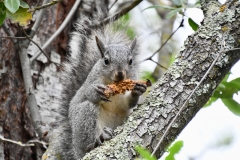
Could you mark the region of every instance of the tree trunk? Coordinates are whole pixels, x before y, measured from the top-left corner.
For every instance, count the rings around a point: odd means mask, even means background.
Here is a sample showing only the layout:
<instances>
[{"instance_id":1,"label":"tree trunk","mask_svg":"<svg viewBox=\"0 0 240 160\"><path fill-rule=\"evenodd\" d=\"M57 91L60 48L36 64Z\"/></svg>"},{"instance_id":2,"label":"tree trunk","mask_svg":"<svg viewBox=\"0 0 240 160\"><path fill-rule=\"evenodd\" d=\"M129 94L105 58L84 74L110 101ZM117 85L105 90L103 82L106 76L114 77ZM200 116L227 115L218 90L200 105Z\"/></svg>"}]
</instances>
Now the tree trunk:
<instances>
[{"instance_id":1,"label":"tree trunk","mask_svg":"<svg viewBox=\"0 0 240 160\"><path fill-rule=\"evenodd\" d=\"M32 139L36 139L36 135L34 127L33 127L30 113L23 82L22 73L18 50L15 47L12 39L1 38L0 41L0 112L0 133L6 138L24 143ZM48 8L44 16L42 24L37 33L39 43L44 42L55 32L59 25L64 19L74 3L74 0L70 0L67 2L62 2L52 7ZM10 160L14 159L31 160L40 159L44 150L39 144L33 147L22 147L16 144L0 141L0 159ZM40 74L45 68L49 68L50 63L41 59L32 64L32 78L34 85L35 93L40 89L35 87L42 83L38 80L41 80L42 74ZM65 56L67 45L62 45L63 43L67 44L70 25L65 29L65 33L60 34L59 38L48 48L48 55L50 50L59 52L61 56ZM9 25L9 29L15 34L19 34L17 27L8 20L4 21ZM35 6L38 0L25 0L30 6ZM43 119L42 126L45 122L45 131L49 131L52 126L50 128L46 120L50 119ZM0 29L0 36L8 36L2 27ZM38 103L38 107L42 107L42 103ZM32 50L33 53L36 50ZM49 106L45 107L49 109ZM46 116L46 109L45 114Z\"/></svg>"},{"instance_id":2,"label":"tree trunk","mask_svg":"<svg viewBox=\"0 0 240 160\"><path fill-rule=\"evenodd\" d=\"M124 125L115 130L115 136L112 140L105 142L103 146L96 148L85 156L84 159L133 159L138 156L134 149L137 145L141 145L151 151L154 149L169 124L187 98L206 72L211 64L223 48L226 51L240 46L239 42L240 32L239 28L240 24L240 2L232 0L227 2L225 10L220 11L221 4L214 0L202 0L201 2L205 17L203 24L196 33L188 37L182 50L178 55L174 63L157 83L144 102L135 109ZM214 90L231 68L240 58L240 50L224 52L210 73L194 94L181 114L171 128L160 147L156 152L157 158L162 155L167 145L172 142L194 116L203 106L211 96ZM225 45L222 47L223 41Z\"/></svg>"}]
</instances>

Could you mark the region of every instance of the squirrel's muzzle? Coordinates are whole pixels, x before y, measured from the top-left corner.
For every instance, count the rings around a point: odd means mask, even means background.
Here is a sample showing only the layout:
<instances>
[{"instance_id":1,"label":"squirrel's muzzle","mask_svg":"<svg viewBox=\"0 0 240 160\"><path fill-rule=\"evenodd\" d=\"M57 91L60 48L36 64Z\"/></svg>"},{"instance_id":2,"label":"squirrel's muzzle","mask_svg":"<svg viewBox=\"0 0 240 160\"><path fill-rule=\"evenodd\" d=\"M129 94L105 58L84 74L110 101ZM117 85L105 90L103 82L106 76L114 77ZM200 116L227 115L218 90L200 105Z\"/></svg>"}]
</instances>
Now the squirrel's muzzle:
<instances>
[{"instance_id":1,"label":"squirrel's muzzle","mask_svg":"<svg viewBox=\"0 0 240 160\"><path fill-rule=\"evenodd\" d=\"M126 79L126 72L124 71L116 71L114 75L115 82L116 81L121 81L125 79Z\"/></svg>"}]
</instances>

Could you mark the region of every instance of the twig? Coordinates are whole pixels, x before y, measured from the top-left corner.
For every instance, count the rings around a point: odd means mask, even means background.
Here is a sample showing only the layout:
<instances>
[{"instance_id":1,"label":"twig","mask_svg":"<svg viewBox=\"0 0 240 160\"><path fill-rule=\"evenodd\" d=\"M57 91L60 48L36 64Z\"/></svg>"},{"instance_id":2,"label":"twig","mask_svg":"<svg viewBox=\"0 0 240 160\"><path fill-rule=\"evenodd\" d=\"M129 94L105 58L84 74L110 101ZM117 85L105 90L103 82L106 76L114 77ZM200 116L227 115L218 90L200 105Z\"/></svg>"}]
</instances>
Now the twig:
<instances>
[{"instance_id":1,"label":"twig","mask_svg":"<svg viewBox=\"0 0 240 160\"><path fill-rule=\"evenodd\" d=\"M2 25L3 28L6 34L10 37L15 37L14 33L12 32L6 22L6 20ZM18 40L14 39L13 40L14 45L16 45L17 41Z\"/></svg>"},{"instance_id":2,"label":"twig","mask_svg":"<svg viewBox=\"0 0 240 160\"><path fill-rule=\"evenodd\" d=\"M56 62L52 61L50 57L46 54L38 44L30 38L22 27L21 28L22 30L27 39L28 39L37 46L40 51L46 56L49 61L55 64L59 64Z\"/></svg>"},{"instance_id":3,"label":"twig","mask_svg":"<svg viewBox=\"0 0 240 160\"><path fill-rule=\"evenodd\" d=\"M151 56L143 60L142 62L149 60L151 60L153 56L155 56L166 44L178 30L179 28L183 27L184 19L183 17L182 20L179 26L178 27L169 37L162 45L159 49L154 52Z\"/></svg>"},{"instance_id":4,"label":"twig","mask_svg":"<svg viewBox=\"0 0 240 160\"><path fill-rule=\"evenodd\" d=\"M151 155L151 156L155 155L156 152L166 135L169 131L173 124L176 120L187 104L188 102L195 92L205 79L216 63L217 61L224 51L223 48L224 45L225 47L225 43L226 42L222 41L223 44L222 44L220 52L213 62L212 63L211 65L200 81L188 97L184 103L180 108L178 112L175 116L171 122L168 126L166 130L162 136L154 150Z\"/></svg>"},{"instance_id":5,"label":"twig","mask_svg":"<svg viewBox=\"0 0 240 160\"><path fill-rule=\"evenodd\" d=\"M115 5L118 0L115 0L112 5L108 8L108 11Z\"/></svg>"},{"instance_id":6,"label":"twig","mask_svg":"<svg viewBox=\"0 0 240 160\"><path fill-rule=\"evenodd\" d=\"M30 38L22 27L21 28L22 30L27 39L28 39L37 46L40 51L51 61L50 57L45 53L37 43Z\"/></svg>"},{"instance_id":7,"label":"twig","mask_svg":"<svg viewBox=\"0 0 240 160\"><path fill-rule=\"evenodd\" d=\"M32 143L37 143L47 146L45 145L49 145L50 144L43 141L40 141L37 139L33 140L29 140L27 143L27 144Z\"/></svg>"},{"instance_id":8,"label":"twig","mask_svg":"<svg viewBox=\"0 0 240 160\"><path fill-rule=\"evenodd\" d=\"M35 146L35 145L31 143L29 144L23 144L22 142L18 141L19 142L9 139L5 138L1 135L0 134L0 138L3 142L4 141L16 144L23 147L30 146Z\"/></svg>"},{"instance_id":9,"label":"twig","mask_svg":"<svg viewBox=\"0 0 240 160\"><path fill-rule=\"evenodd\" d=\"M124 8L120 11L109 17L104 19L104 20L98 23L92 25L89 27L95 27L100 25L101 26L106 24L110 22L111 21L115 21L120 17L126 14L127 13L136 6L144 0L136 0L133 2L128 6Z\"/></svg>"},{"instance_id":10,"label":"twig","mask_svg":"<svg viewBox=\"0 0 240 160\"><path fill-rule=\"evenodd\" d=\"M26 39L26 37L18 37L6 36L1 36L0 38L4 38L15 39Z\"/></svg>"},{"instance_id":11,"label":"twig","mask_svg":"<svg viewBox=\"0 0 240 160\"><path fill-rule=\"evenodd\" d=\"M148 59L151 61L155 63L160 67L162 67L162 68L167 70L168 69L157 62L155 61L151 58L152 59Z\"/></svg>"},{"instance_id":12,"label":"twig","mask_svg":"<svg viewBox=\"0 0 240 160\"><path fill-rule=\"evenodd\" d=\"M32 9L30 9L26 12L34 12L34 11L43 9L51 6L56 4L61 1L63 0L53 0L49 3L47 3L41 6L36 7Z\"/></svg>"},{"instance_id":13,"label":"twig","mask_svg":"<svg viewBox=\"0 0 240 160\"><path fill-rule=\"evenodd\" d=\"M80 4L81 0L77 0L71 10L68 15L63 22L56 32L51 36L45 44L41 47L43 51L45 49L46 49L51 42L59 35L66 26L70 20L73 16L73 15L77 9L78 5ZM33 61L35 61L41 54L41 52L39 52L36 54L32 57L31 56L30 62L32 65Z\"/></svg>"}]
</instances>

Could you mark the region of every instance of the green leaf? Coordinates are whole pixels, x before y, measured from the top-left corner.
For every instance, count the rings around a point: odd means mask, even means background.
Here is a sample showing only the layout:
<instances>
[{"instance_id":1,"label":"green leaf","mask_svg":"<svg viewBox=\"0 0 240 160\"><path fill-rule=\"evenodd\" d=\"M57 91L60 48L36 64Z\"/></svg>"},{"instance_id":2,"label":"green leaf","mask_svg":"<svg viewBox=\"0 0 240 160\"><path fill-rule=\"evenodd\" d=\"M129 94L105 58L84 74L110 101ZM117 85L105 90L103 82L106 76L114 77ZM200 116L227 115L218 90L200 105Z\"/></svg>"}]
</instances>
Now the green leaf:
<instances>
[{"instance_id":1,"label":"green leaf","mask_svg":"<svg viewBox=\"0 0 240 160\"><path fill-rule=\"evenodd\" d=\"M240 104L238 102L231 98L225 99L223 98L221 99L225 106L233 113L238 116L240 116Z\"/></svg>"},{"instance_id":2,"label":"green leaf","mask_svg":"<svg viewBox=\"0 0 240 160\"><path fill-rule=\"evenodd\" d=\"M145 10L152 8L161 8L173 10L176 9L176 8L164 5L153 5L151 6L146 8L141 11L143 12Z\"/></svg>"},{"instance_id":3,"label":"green leaf","mask_svg":"<svg viewBox=\"0 0 240 160\"><path fill-rule=\"evenodd\" d=\"M29 5L25 2L21 0L20 1L20 6L23 8L29 8Z\"/></svg>"},{"instance_id":4,"label":"green leaf","mask_svg":"<svg viewBox=\"0 0 240 160\"><path fill-rule=\"evenodd\" d=\"M173 3L177 6L181 6L182 4L180 0L172 0Z\"/></svg>"},{"instance_id":5,"label":"green leaf","mask_svg":"<svg viewBox=\"0 0 240 160\"><path fill-rule=\"evenodd\" d=\"M176 13L182 10L182 8L175 8L177 9L170 11L171 12L167 13L166 18L169 19L175 15Z\"/></svg>"},{"instance_id":6,"label":"green leaf","mask_svg":"<svg viewBox=\"0 0 240 160\"><path fill-rule=\"evenodd\" d=\"M200 0L199 0L194 4L199 4L200 6L200 3L201 5Z\"/></svg>"},{"instance_id":7,"label":"green leaf","mask_svg":"<svg viewBox=\"0 0 240 160\"><path fill-rule=\"evenodd\" d=\"M12 13L14 13L18 10L20 5L20 1L18 0L4 0L5 7Z\"/></svg>"},{"instance_id":8,"label":"green leaf","mask_svg":"<svg viewBox=\"0 0 240 160\"><path fill-rule=\"evenodd\" d=\"M232 72L228 72L225 76L223 80L221 81L223 82L227 82L228 79L231 73Z\"/></svg>"},{"instance_id":9,"label":"green leaf","mask_svg":"<svg viewBox=\"0 0 240 160\"><path fill-rule=\"evenodd\" d=\"M169 151L169 155L164 159L166 160L175 160L174 156L178 153L179 153L179 152L183 146L183 140L182 142L181 140L176 142L167 150Z\"/></svg>"},{"instance_id":10,"label":"green leaf","mask_svg":"<svg viewBox=\"0 0 240 160\"><path fill-rule=\"evenodd\" d=\"M32 13L27 12L27 10L29 9L25 8L20 7L16 13L12 14L11 12L7 11L7 18L10 18L13 22L17 23L18 21L21 26L25 26L28 25L28 21L32 19Z\"/></svg>"},{"instance_id":11,"label":"green leaf","mask_svg":"<svg viewBox=\"0 0 240 160\"><path fill-rule=\"evenodd\" d=\"M209 106L219 98L217 97L212 96L211 98L210 96L210 98L206 104L205 103L204 107L208 107Z\"/></svg>"},{"instance_id":12,"label":"green leaf","mask_svg":"<svg viewBox=\"0 0 240 160\"><path fill-rule=\"evenodd\" d=\"M143 71L141 74L141 79L145 80L148 79L153 83L157 82L156 81L154 77L153 76L152 72L148 71Z\"/></svg>"},{"instance_id":13,"label":"green leaf","mask_svg":"<svg viewBox=\"0 0 240 160\"><path fill-rule=\"evenodd\" d=\"M200 8L202 6L199 4L193 4L195 5L188 4L190 5L186 5L185 8Z\"/></svg>"},{"instance_id":14,"label":"green leaf","mask_svg":"<svg viewBox=\"0 0 240 160\"><path fill-rule=\"evenodd\" d=\"M154 156L151 156L151 153L145 149L139 146L135 147L135 149L144 159L149 160L156 160L158 159Z\"/></svg>"},{"instance_id":15,"label":"green leaf","mask_svg":"<svg viewBox=\"0 0 240 160\"><path fill-rule=\"evenodd\" d=\"M236 88L236 89L240 90L240 78L237 78L229 82L228 81L228 85L229 83L232 88Z\"/></svg>"},{"instance_id":16,"label":"green leaf","mask_svg":"<svg viewBox=\"0 0 240 160\"><path fill-rule=\"evenodd\" d=\"M6 9L3 2L0 2L0 27L4 21L6 17Z\"/></svg>"},{"instance_id":17,"label":"green leaf","mask_svg":"<svg viewBox=\"0 0 240 160\"><path fill-rule=\"evenodd\" d=\"M188 18L188 22L192 29L195 31L198 29L199 25L196 23L190 18Z\"/></svg>"},{"instance_id":18,"label":"green leaf","mask_svg":"<svg viewBox=\"0 0 240 160\"><path fill-rule=\"evenodd\" d=\"M183 8L183 5L187 4L188 0L171 0L173 1L173 5L174 4L177 6L182 6Z\"/></svg>"}]
</instances>

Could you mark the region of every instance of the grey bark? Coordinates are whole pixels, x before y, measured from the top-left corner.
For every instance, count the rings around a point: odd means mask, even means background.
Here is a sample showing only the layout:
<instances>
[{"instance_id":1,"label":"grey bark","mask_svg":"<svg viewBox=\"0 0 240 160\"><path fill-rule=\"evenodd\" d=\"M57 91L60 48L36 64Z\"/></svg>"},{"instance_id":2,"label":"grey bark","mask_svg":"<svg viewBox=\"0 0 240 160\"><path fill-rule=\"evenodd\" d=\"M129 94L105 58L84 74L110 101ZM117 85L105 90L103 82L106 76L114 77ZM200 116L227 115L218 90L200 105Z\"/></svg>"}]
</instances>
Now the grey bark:
<instances>
[{"instance_id":1,"label":"grey bark","mask_svg":"<svg viewBox=\"0 0 240 160\"><path fill-rule=\"evenodd\" d=\"M165 131L168 125L176 114L179 109L191 93L191 92L201 79L215 58L219 53L221 49L221 45L224 40L225 43L224 50L229 50L240 46L239 40L240 34L239 25L240 27L240 2L232 0L227 2L227 8L222 12L220 12L221 5L216 1L201 1L205 16L203 24L196 33L188 37L182 50L178 55L174 63L157 83L144 102L135 109L124 125L115 130L115 136L112 140L105 142L103 146L96 148L85 156L84 159L135 159L138 155L134 149L135 146L140 145L152 151ZM221 57L203 83L195 93L182 113L172 127L157 152L157 157L159 157L163 154L165 147L177 137L177 136L194 116L208 100L214 91L214 90L231 68L240 58L240 50L224 52Z\"/></svg>"}]
</instances>

